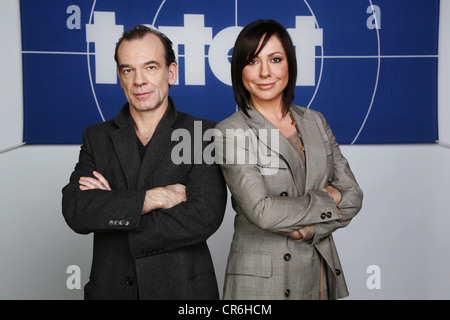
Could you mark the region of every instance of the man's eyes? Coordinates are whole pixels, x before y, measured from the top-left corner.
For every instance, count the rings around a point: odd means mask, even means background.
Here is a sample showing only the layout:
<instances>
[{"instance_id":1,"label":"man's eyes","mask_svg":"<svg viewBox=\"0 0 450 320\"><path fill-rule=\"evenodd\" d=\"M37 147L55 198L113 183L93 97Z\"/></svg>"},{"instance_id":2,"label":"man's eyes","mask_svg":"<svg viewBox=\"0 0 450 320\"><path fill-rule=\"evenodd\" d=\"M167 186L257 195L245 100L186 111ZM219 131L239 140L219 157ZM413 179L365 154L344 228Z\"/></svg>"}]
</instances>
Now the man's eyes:
<instances>
[{"instance_id":1,"label":"man's eyes","mask_svg":"<svg viewBox=\"0 0 450 320\"><path fill-rule=\"evenodd\" d=\"M124 68L123 67L122 72L124 75L128 75L132 73L134 70L131 68ZM157 69L158 68L154 65L149 65L144 68L144 70L153 71Z\"/></svg>"}]
</instances>

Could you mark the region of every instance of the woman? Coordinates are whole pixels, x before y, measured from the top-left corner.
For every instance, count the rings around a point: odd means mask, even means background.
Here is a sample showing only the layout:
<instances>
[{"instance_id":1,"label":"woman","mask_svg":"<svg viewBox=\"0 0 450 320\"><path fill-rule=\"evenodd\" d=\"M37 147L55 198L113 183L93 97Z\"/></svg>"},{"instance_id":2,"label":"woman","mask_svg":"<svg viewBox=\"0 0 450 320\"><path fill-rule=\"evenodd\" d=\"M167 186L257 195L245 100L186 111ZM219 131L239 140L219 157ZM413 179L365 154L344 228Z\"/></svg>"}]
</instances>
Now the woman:
<instances>
[{"instance_id":1,"label":"woman","mask_svg":"<svg viewBox=\"0 0 450 320\"><path fill-rule=\"evenodd\" d=\"M240 110L217 125L216 145L222 170L232 195L232 204L237 214L235 218L235 229L228 259L223 295L223 299L338 299L349 295L332 235L335 230L346 226L361 208L363 195L325 119L318 112L291 104L293 100L297 74L297 67L294 48L288 33L282 25L272 20L258 20L246 26L237 38L232 55L232 80L235 97Z\"/></svg>"}]
</instances>

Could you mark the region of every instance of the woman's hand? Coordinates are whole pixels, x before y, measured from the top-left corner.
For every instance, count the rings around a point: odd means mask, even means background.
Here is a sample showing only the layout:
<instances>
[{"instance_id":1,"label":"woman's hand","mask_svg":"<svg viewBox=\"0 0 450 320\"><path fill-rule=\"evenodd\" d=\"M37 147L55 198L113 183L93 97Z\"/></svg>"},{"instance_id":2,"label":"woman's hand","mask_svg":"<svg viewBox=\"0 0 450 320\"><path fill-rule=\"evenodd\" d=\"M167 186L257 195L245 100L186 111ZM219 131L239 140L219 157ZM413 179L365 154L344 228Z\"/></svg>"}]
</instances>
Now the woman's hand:
<instances>
[{"instance_id":1,"label":"woman's hand","mask_svg":"<svg viewBox=\"0 0 450 320\"><path fill-rule=\"evenodd\" d=\"M280 232L282 235L290 237L295 241L297 242L301 242L304 240L308 240L312 238L314 236L315 232L315 227L311 225L312 226L306 226L298 230L290 232Z\"/></svg>"},{"instance_id":2,"label":"woman's hand","mask_svg":"<svg viewBox=\"0 0 450 320\"><path fill-rule=\"evenodd\" d=\"M318 189L320 190L328 193L335 203L337 205L339 204L342 198L342 196L341 192L337 189L330 185L328 185L324 188Z\"/></svg>"}]
</instances>

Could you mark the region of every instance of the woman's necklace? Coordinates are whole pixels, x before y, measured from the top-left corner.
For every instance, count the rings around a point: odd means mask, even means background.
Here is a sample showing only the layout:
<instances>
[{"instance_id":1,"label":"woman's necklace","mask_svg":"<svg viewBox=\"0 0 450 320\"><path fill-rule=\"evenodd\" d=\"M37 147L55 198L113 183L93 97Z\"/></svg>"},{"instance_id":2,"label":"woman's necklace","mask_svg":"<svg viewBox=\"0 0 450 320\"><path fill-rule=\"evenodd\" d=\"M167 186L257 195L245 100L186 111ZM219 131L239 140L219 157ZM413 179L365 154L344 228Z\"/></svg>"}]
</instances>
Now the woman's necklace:
<instances>
[{"instance_id":1,"label":"woman's necklace","mask_svg":"<svg viewBox=\"0 0 450 320\"><path fill-rule=\"evenodd\" d=\"M304 145L303 143L301 134L298 128L297 124L292 115L290 111L288 111L288 115L290 116L291 120L292 120L291 125L295 127L297 134L298 137L301 143L301 149L304 153L305 150Z\"/></svg>"}]
</instances>

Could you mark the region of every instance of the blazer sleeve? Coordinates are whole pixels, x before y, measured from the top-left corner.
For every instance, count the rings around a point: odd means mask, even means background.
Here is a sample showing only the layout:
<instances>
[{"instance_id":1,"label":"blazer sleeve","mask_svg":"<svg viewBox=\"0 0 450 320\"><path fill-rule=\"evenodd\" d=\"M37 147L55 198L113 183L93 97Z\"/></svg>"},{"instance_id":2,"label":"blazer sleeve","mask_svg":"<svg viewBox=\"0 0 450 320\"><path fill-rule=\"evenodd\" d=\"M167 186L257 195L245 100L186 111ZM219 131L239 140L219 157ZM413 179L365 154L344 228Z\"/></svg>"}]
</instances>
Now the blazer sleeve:
<instances>
[{"instance_id":1,"label":"blazer sleeve","mask_svg":"<svg viewBox=\"0 0 450 320\"><path fill-rule=\"evenodd\" d=\"M326 192L318 190L310 190L305 195L297 197L287 197L270 194L267 189L265 180L258 165L248 161L244 163L230 163L226 154L240 154L247 159L258 159L252 147L243 147L244 143L235 143L236 136L227 134L227 130L242 130L231 123L224 121L215 126L218 130L216 140L216 147L221 168L228 186L232 194L233 203L246 217L250 222L260 228L274 232L288 232L300 229L303 226L321 223L325 220L321 216L321 212L330 212L331 216L327 217L327 221L339 219L339 213L332 199Z\"/></svg>"},{"instance_id":2,"label":"blazer sleeve","mask_svg":"<svg viewBox=\"0 0 450 320\"><path fill-rule=\"evenodd\" d=\"M79 178L85 176L94 177L92 173L96 168L95 161L89 140L89 129L83 130L83 144L80 150L79 159L70 177L70 181L62 190L62 212L66 222L73 231L82 234L87 234L93 232L105 232L117 230L131 230L137 228L139 224L144 203L145 191L131 190L114 190L110 191L100 190L91 190L81 191L79 188Z\"/></svg>"},{"instance_id":3,"label":"blazer sleeve","mask_svg":"<svg viewBox=\"0 0 450 320\"><path fill-rule=\"evenodd\" d=\"M328 237L331 233L340 228L345 227L349 224L355 215L359 212L362 207L363 199L363 192L359 186L347 160L342 154L339 146L335 138L329 125L321 113L317 112L316 111L315 116L319 129L321 129L324 141L328 141L331 145L333 152L333 157L334 161L333 168L333 182L330 184L341 192L342 198L338 206L342 213L343 218L318 224L315 224L315 234L313 238L309 240L312 244L314 244Z\"/></svg>"},{"instance_id":4,"label":"blazer sleeve","mask_svg":"<svg viewBox=\"0 0 450 320\"><path fill-rule=\"evenodd\" d=\"M201 164L193 164L186 181L186 195L187 201L180 203L172 208L156 210L142 216L139 229L129 233L130 245L133 256L136 258L164 252L205 242L220 226L223 220L227 201L227 191L225 182L219 166L215 163L207 164L204 158ZM210 141L203 141L202 151L208 152L214 144Z\"/></svg>"}]
</instances>

